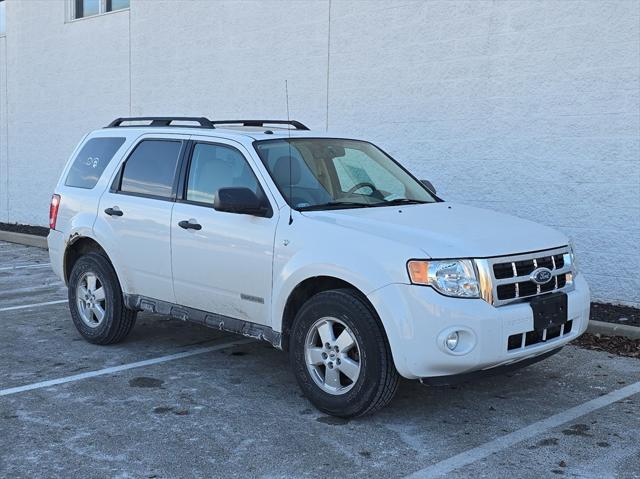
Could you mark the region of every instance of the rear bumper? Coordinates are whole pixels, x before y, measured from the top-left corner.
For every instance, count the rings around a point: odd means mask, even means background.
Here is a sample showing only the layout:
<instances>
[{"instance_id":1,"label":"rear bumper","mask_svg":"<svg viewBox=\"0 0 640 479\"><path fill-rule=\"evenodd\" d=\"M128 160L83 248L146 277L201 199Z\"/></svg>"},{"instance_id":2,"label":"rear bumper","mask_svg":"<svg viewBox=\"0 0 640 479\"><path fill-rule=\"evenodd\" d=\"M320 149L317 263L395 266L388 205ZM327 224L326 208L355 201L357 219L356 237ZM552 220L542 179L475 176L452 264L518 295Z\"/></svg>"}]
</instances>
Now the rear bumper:
<instances>
[{"instance_id":1,"label":"rear bumper","mask_svg":"<svg viewBox=\"0 0 640 479\"><path fill-rule=\"evenodd\" d=\"M383 322L397 370L404 377L413 379L455 375L493 368L514 363L538 356L563 346L583 333L588 325L590 301L589 288L582 275L578 274L575 279L575 289L568 293L568 319L571 323L569 332L550 339L527 342L513 349L508 348L509 337L533 331L533 315L529 303L519 303L496 307L480 299L463 299L446 297L436 292L431 288L404 284L391 284L375 291L368 296ZM444 339L450 331L460 331L460 345L455 352L449 351L444 344Z\"/></svg>"},{"instance_id":2,"label":"rear bumper","mask_svg":"<svg viewBox=\"0 0 640 479\"><path fill-rule=\"evenodd\" d=\"M48 248L51 265L54 272L60 279L66 283L64 275L64 257L65 245L63 233L55 230L50 230L49 234L47 237Z\"/></svg>"}]
</instances>

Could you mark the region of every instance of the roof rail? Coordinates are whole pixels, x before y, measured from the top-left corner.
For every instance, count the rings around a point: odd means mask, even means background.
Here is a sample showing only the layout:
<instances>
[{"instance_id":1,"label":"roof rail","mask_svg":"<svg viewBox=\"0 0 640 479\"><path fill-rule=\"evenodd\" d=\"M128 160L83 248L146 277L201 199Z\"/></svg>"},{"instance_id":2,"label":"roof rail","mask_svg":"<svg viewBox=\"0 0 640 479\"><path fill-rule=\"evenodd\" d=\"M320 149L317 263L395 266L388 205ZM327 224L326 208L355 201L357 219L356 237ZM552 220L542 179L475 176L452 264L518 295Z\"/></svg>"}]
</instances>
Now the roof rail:
<instances>
[{"instance_id":1,"label":"roof rail","mask_svg":"<svg viewBox=\"0 0 640 479\"><path fill-rule=\"evenodd\" d=\"M217 125L238 125L252 127L262 127L266 124L277 125L290 125L299 130L309 130L308 127L300 122L293 120L220 120L212 121L205 117L122 117L116 119L109 124L106 128L119 127L138 127L142 126L151 127L167 127L169 126L182 127L207 128L212 129ZM151 122L146 125L123 125L123 123L134 122L144 122L142 121ZM174 125L173 122L194 122L199 125Z\"/></svg>"},{"instance_id":2,"label":"roof rail","mask_svg":"<svg viewBox=\"0 0 640 479\"><path fill-rule=\"evenodd\" d=\"M171 126L186 127L209 128L215 128L212 121L205 117L124 117L115 119L106 128L115 127L132 127L141 126L162 127ZM141 121L147 121L151 123L147 125L121 125L125 122L138 122ZM200 125L172 125L172 123L179 121L185 122L186 121L198 123Z\"/></svg>"},{"instance_id":3,"label":"roof rail","mask_svg":"<svg viewBox=\"0 0 640 479\"><path fill-rule=\"evenodd\" d=\"M266 124L279 125L289 125L293 126L296 130L309 130L309 128L305 125L300 122L294 120L288 121L290 120L215 120L211 122L214 125L229 125L236 124L244 126L255 127L262 127Z\"/></svg>"}]
</instances>

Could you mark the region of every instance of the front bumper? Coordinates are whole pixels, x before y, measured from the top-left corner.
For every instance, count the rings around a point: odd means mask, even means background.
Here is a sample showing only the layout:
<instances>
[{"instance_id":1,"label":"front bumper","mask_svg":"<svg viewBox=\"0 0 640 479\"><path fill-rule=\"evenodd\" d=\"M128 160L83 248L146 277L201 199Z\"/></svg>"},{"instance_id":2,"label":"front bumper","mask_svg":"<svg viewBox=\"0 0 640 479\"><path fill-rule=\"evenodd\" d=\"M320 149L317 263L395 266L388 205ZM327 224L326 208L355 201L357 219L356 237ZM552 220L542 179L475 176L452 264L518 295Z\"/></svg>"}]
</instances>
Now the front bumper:
<instances>
[{"instance_id":1,"label":"front bumper","mask_svg":"<svg viewBox=\"0 0 640 479\"><path fill-rule=\"evenodd\" d=\"M496 307L480 299L466 299L446 297L427 287L404 284L392 284L376 290L368 296L383 322L397 370L404 377L412 379L462 374L509 364L540 355L563 346L583 333L588 325L590 302L590 294L588 286L582 275L578 274L574 281L575 289L567 293L568 299L568 319L571 323L570 333L516 349L508 350L509 337L533 331L533 315L530 305L525 302ZM449 351L444 344L444 338L448 331L462 331L459 349L453 352Z\"/></svg>"}]
</instances>

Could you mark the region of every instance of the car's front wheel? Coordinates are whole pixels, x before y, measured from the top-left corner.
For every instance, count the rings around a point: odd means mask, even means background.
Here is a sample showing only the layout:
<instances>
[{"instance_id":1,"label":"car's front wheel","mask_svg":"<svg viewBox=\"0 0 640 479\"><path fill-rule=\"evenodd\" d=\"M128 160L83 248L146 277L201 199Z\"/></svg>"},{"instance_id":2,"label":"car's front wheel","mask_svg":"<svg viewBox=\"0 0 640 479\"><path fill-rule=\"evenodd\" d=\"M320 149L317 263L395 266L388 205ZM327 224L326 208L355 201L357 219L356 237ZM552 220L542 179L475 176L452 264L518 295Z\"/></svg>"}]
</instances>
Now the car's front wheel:
<instances>
[{"instance_id":1,"label":"car's front wheel","mask_svg":"<svg viewBox=\"0 0 640 479\"><path fill-rule=\"evenodd\" d=\"M371 413L385 406L394 397L399 381L399 376L395 368L385 334L374 311L358 293L347 288L322 292L309 299L301 308L295 318L290 337L290 361L298 382L304 393L317 408L329 414L342 417L353 417Z\"/></svg>"},{"instance_id":2,"label":"car's front wheel","mask_svg":"<svg viewBox=\"0 0 640 479\"><path fill-rule=\"evenodd\" d=\"M135 323L137 312L125 307L119 282L116 274L111 264L103 255L93 252L80 257L73 266L69 279L68 290L69 305L73 321L78 331L87 341L97 344L113 344L121 341L129 334Z\"/></svg>"}]
</instances>

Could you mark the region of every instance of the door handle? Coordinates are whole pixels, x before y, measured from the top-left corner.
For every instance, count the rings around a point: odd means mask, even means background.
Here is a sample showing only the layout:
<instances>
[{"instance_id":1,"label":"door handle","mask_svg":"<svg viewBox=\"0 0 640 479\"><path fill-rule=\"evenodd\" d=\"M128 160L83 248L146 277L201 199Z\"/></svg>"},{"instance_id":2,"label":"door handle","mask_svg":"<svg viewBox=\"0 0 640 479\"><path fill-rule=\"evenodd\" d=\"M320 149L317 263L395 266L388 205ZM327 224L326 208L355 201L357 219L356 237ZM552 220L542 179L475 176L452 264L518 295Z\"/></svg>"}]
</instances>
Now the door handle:
<instances>
[{"instance_id":1,"label":"door handle","mask_svg":"<svg viewBox=\"0 0 640 479\"><path fill-rule=\"evenodd\" d=\"M178 224L181 228L186 229L201 230L202 226L192 219L192 220L187 221L187 220L180 221Z\"/></svg>"},{"instance_id":2,"label":"door handle","mask_svg":"<svg viewBox=\"0 0 640 479\"><path fill-rule=\"evenodd\" d=\"M123 212L116 206L112 207L111 207L104 210L105 213L110 216L123 216Z\"/></svg>"}]
</instances>

